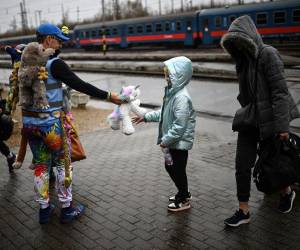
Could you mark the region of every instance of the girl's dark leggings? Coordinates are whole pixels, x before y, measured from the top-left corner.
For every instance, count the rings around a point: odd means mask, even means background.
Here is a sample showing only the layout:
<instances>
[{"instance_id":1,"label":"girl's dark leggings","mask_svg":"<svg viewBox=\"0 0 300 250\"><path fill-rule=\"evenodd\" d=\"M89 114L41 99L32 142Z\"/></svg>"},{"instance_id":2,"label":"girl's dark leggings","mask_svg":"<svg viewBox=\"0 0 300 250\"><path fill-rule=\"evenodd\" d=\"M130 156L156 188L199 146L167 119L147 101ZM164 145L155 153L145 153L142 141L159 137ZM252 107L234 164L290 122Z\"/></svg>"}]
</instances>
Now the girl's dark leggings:
<instances>
[{"instance_id":1,"label":"girl's dark leggings","mask_svg":"<svg viewBox=\"0 0 300 250\"><path fill-rule=\"evenodd\" d=\"M186 173L186 169L188 157L188 151L184 150L170 149L170 152L172 156L173 161L173 165L165 165L166 170L178 189L178 197L185 198L189 196L188 191L188 182Z\"/></svg>"}]
</instances>

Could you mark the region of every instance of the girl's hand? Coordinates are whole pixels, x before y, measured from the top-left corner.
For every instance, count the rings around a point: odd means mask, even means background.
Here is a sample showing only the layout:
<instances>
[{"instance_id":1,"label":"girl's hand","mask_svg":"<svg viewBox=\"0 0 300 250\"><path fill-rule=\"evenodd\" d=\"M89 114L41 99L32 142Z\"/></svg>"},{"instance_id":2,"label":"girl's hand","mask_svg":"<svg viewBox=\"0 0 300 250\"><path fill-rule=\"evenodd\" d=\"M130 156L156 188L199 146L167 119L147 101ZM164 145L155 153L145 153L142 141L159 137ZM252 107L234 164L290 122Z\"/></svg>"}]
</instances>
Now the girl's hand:
<instances>
[{"instance_id":1,"label":"girl's hand","mask_svg":"<svg viewBox=\"0 0 300 250\"><path fill-rule=\"evenodd\" d=\"M139 124L146 121L144 119L143 117L136 117L138 116L132 118L132 122L135 124Z\"/></svg>"}]
</instances>

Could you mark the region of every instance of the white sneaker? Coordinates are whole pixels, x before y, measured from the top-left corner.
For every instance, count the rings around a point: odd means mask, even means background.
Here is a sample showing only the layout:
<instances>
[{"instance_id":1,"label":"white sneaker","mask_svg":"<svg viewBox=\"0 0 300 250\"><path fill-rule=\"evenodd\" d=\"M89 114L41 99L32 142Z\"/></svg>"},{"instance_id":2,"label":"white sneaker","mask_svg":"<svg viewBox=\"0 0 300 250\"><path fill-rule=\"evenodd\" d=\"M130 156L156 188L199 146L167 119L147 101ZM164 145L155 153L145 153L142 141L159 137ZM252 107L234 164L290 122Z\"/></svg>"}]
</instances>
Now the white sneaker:
<instances>
[{"instance_id":1,"label":"white sneaker","mask_svg":"<svg viewBox=\"0 0 300 250\"><path fill-rule=\"evenodd\" d=\"M168 210L171 211L175 212L180 211L186 210L191 208L190 202L186 199L185 201L179 202L173 202L168 205Z\"/></svg>"},{"instance_id":2,"label":"white sneaker","mask_svg":"<svg viewBox=\"0 0 300 250\"><path fill-rule=\"evenodd\" d=\"M174 195L174 196L169 197L169 201L171 202L175 202L176 200L176 196L178 195ZM188 192L189 196L185 199L189 201L192 200L192 197L190 192Z\"/></svg>"}]
</instances>

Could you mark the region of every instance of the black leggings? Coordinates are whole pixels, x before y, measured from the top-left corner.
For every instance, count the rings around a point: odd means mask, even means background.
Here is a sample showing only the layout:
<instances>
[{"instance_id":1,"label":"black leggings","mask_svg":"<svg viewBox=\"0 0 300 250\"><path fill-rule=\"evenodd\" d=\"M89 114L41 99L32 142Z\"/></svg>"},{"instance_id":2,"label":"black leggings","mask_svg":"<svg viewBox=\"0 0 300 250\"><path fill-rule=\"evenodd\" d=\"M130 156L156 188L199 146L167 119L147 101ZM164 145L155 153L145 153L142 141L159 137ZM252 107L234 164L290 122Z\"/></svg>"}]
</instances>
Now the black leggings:
<instances>
[{"instance_id":1,"label":"black leggings","mask_svg":"<svg viewBox=\"0 0 300 250\"><path fill-rule=\"evenodd\" d=\"M251 180L251 170L255 163L257 155L257 149L259 138L259 131L255 130L244 132L239 132L238 136L236 154L236 170L235 177L236 175L237 193L237 197L240 202L247 202L250 196Z\"/></svg>"},{"instance_id":2,"label":"black leggings","mask_svg":"<svg viewBox=\"0 0 300 250\"><path fill-rule=\"evenodd\" d=\"M178 190L178 197L183 198L189 197L188 192L188 184L186 172L186 168L188 157L188 151L184 150L170 149L170 152L172 156L173 161L173 165L166 165L165 163L165 167L169 175L175 184Z\"/></svg>"},{"instance_id":3,"label":"black leggings","mask_svg":"<svg viewBox=\"0 0 300 250\"><path fill-rule=\"evenodd\" d=\"M8 156L10 153L9 147L2 141L0 139L0 151L4 156L8 157Z\"/></svg>"}]
</instances>

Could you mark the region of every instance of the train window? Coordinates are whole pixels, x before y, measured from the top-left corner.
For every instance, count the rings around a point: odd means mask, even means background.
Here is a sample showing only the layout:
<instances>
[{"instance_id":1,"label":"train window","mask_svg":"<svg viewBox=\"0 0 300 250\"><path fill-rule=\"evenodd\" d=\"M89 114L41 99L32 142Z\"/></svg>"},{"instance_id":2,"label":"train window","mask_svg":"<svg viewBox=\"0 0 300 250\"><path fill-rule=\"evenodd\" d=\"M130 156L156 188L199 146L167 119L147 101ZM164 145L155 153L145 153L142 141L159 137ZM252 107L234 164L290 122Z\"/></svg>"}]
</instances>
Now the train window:
<instances>
[{"instance_id":1,"label":"train window","mask_svg":"<svg viewBox=\"0 0 300 250\"><path fill-rule=\"evenodd\" d=\"M223 17L223 26L226 27L227 27L227 17Z\"/></svg>"},{"instance_id":2,"label":"train window","mask_svg":"<svg viewBox=\"0 0 300 250\"><path fill-rule=\"evenodd\" d=\"M259 25L263 25L267 24L267 13L257 13L256 16L256 24Z\"/></svg>"},{"instance_id":3,"label":"train window","mask_svg":"<svg viewBox=\"0 0 300 250\"><path fill-rule=\"evenodd\" d=\"M111 35L110 29L105 29L105 34L107 35Z\"/></svg>"},{"instance_id":4,"label":"train window","mask_svg":"<svg viewBox=\"0 0 300 250\"><path fill-rule=\"evenodd\" d=\"M230 17L229 15L229 26L236 18L236 16L235 15L231 15Z\"/></svg>"},{"instance_id":5,"label":"train window","mask_svg":"<svg viewBox=\"0 0 300 250\"><path fill-rule=\"evenodd\" d=\"M96 37L96 33L97 35L96 30L94 30L91 32L91 36L92 38Z\"/></svg>"},{"instance_id":6,"label":"train window","mask_svg":"<svg viewBox=\"0 0 300 250\"><path fill-rule=\"evenodd\" d=\"M129 26L128 28L128 32L129 34L133 34L134 33L134 29L133 26Z\"/></svg>"},{"instance_id":7,"label":"train window","mask_svg":"<svg viewBox=\"0 0 300 250\"><path fill-rule=\"evenodd\" d=\"M186 30L189 32L193 31L192 30L192 21L188 20L186 23Z\"/></svg>"},{"instance_id":8,"label":"train window","mask_svg":"<svg viewBox=\"0 0 300 250\"><path fill-rule=\"evenodd\" d=\"M155 26L155 31L157 32L161 32L162 30L162 24L161 23L157 23Z\"/></svg>"},{"instance_id":9,"label":"train window","mask_svg":"<svg viewBox=\"0 0 300 250\"><path fill-rule=\"evenodd\" d=\"M88 38L90 37L90 32L88 31L85 32L85 37Z\"/></svg>"},{"instance_id":10,"label":"train window","mask_svg":"<svg viewBox=\"0 0 300 250\"><path fill-rule=\"evenodd\" d=\"M222 23L222 18L220 16L216 16L218 17L215 17L215 27L217 28L221 27Z\"/></svg>"},{"instance_id":11,"label":"train window","mask_svg":"<svg viewBox=\"0 0 300 250\"><path fill-rule=\"evenodd\" d=\"M113 35L117 35L118 33L118 29L117 28L113 28L112 33Z\"/></svg>"},{"instance_id":12,"label":"train window","mask_svg":"<svg viewBox=\"0 0 300 250\"><path fill-rule=\"evenodd\" d=\"M142 25L138 25L137 28L137 33L143 33L143 26Z\"/></svg>"},{"instance_id":13,"label":"train window","mask_svg":"<svg viewBox=\"0 0 300 250\"><path fill-rule=\"evenodd\" d=\"M208 32L208 28L209 22L208 18L205 18L203 21L203 27L205 32Z\"/></svg>"},{"instance_id":14,"label":"train window","mask_svg":"<svg viewBox=\"0 0 300 250\"><path fill-rule=\"evenodd\" d=\"M84 38L84 32L80 32L80 38Z\"/></svg>"},{"instance_id":15,"label":"train window","mask_svg":"<svg viewBox=\"0 0 300 250\"><path fill-rule=\"evenodd\" d=\"M102 30L98 30L98 35L99 37L103 35L103 34Z\"/></svg>"},{"instance_id":16,"label":"train window","mask_svg":"<svg viewBox=\"0 0 300 250\"><path fill-rule=\"evenodd\" d=\"M176 31L181 31L181 21L177 21L176 24Z\"/></svg>"},{"instance_id":17,"label":"train window","mask_svg":"<svg viewBox=\"0 0 300 250\"><path fill-rule=\"evenodd\" d=\"M293 20L292 18L293 22L300 22L300 10L293 10Z\"/></svg>"},{"instance_id":18,"label":"train window","mask_svg":"<svg viewBox=\"0 0 300 250\"><path fill-rule=\"evenodd\" d=\"M146 31L147 33L151 33L152 31L152 24L147 24L146 27Z\"/></svg>"},{"instance_id":19,"label":"train window","mask_svg":"<svg viewBox=\"0 0 300 250\"><path fill-rule=\"evenodd\" d=\"M279 12L274 12L274 23L277 24L285 23L286 21L286 12L284 11L277 11Z\"/></svg>"},{"instance_id":20,"label":"train window","mask_svg":"<svg viewBox=\"0 0 300 250\"><path fill-rule=\"evenodd\" d=\"M165 31L170 31L171 27L170 28L170 24L171 23L167 22L165 24Z\"/></svg>"}]
</instances>

